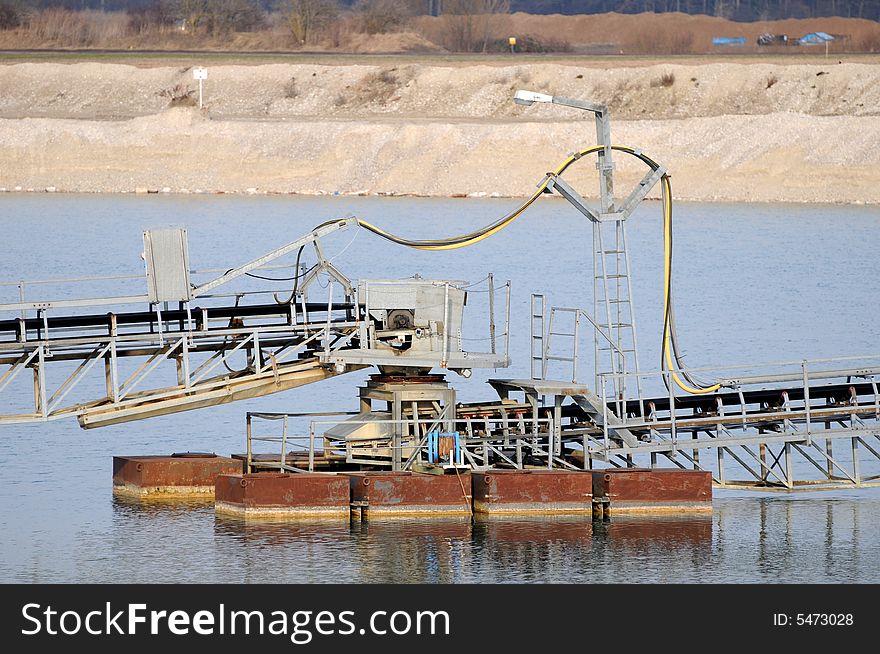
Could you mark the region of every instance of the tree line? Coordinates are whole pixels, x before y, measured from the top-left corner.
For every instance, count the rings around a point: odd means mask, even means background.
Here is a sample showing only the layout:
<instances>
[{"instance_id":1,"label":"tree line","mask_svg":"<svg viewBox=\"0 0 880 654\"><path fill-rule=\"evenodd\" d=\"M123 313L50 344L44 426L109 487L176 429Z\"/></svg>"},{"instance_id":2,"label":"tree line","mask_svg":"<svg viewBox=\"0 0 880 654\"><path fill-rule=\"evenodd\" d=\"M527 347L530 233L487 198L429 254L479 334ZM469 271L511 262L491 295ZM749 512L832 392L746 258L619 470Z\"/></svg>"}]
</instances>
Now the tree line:
<instances>
[{"instance_id":1,"label":"tree line","mask_svg":"<svg viewBox=\"0 0 880 654\"><path fill-rule=\"evenodd\" d=\"M571 14L583 14L613 12L628 13L655 12L659 13L676 12L717 16L739 21L773 20L791 18L805 18L835 16L880 20L880 3L875 0L511 0L511 10L540 14L552 13Z\"/></svg>"},{"instance_id":2,"label":"tree line","mask_svg":"<svg viewBox=\"0 0 880 654\"><path fill-rule=\"evenodd\" d=\"M652 12L677 12L718 16L738 21L746 21L839 16L880 20L880 2L873 0L510 0L504 3L510 10L538 14L586 14L612 12L629 13ZM336 10L363 10L366 5L381 4L406 15L478 13L490 0L0 0L0 7L7 11L61 7L74 10L92 10L164 13L178 16L192 12L195 6L199 13L232 15L234 20L249 22L256 16L295 6L317 7L328 6Z\"/></svg>"}]
</instances>

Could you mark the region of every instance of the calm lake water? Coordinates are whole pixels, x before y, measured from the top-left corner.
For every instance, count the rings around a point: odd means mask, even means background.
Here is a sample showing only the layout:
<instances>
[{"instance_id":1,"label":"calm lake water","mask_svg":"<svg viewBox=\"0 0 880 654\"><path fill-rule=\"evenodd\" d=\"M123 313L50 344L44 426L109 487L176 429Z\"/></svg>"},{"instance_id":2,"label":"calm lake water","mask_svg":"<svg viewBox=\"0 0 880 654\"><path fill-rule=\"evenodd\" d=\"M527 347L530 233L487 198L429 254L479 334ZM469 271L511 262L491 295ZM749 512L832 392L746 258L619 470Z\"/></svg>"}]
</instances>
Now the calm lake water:
<instances>
[{"instance_id":1,"label":"calm lake water","mask_svg":"<svg viewBox=\"0 0 880 654\"><path fill-rule=\"evenodd\" d=\"M112 499L111 456L185 451L243 452L245 411L353 410L364 373L354 373L284 394L130 424L82 432L74 420L0 427L0 581L53 582L323 582L880 582L880 489L764 495L717 491L712 516L675 519L541 520L418 523L403 521L341 525L251 525L215 518L211 505L136 504ZM675 211L675 271L677 322L689 365L702 366L870 354L877 351L879 277L872 268L880 248L880 209L866 207L682 204ZM416 238L463 233L494 220L516 204L512 201L347 198L6 195L0 198L0 280L140 273L143 228L176 225L188 227L191 266L229 268L304 234L319 222L352 213L395 232ZM356 230L344 231L325 244L335 263L352 279L421 276L478 281L491 272L513 284L511 343L513 367L505 371L475 371L472 379L449 378L464 400L491 399L488 376L529 376L529 293L543 290L552 305L588 306L591 290L591 238L588 224L562 201L543 199L508 229L472 248L446 253L408 251ZM662 247L659 203L648 203L631 218L629 232L643 367L659 358ZM0 302L15 301L16 289L0 288Z\"/></svg>"}]
</instances>

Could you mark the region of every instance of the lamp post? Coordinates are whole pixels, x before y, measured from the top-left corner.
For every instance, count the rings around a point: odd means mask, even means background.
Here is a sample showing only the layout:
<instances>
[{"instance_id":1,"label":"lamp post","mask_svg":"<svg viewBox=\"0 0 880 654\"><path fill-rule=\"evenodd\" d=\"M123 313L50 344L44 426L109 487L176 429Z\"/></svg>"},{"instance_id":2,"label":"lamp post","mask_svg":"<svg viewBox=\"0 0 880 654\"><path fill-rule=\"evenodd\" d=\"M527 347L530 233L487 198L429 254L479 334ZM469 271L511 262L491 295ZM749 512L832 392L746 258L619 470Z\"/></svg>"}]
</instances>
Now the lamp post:
<instances>
[{"instance_id":1,"label":"lamp post","mask_svg":"<svg viewBox=\"0 0 880 654\"><path fill-rule=\"evenodd\" d=\"M601 311L602 320L591 319L595 328L594 339L595 388L599 389L603 382L602 372L612 372L612 385L615 399L622 401L627 399L627 373L635 377L635 397L641 401L641 384L638 357L637 335L625 222L641 201L666 172L662 165L649 171L629 195L616 207L614 197L612 151L609 113L606 106L589 102L525 90L517 90L513 99L516 104L528 106L538 103L555 104L591 112L595 115L600 193L600 208L598 212L589 207L583 197L558 175L547 180L547 188L558 192L592 222L593 236L593 316L597 319ZM549 337L552 332L553 312L551 308L550 334L546 335L545 348L549 352Z\"/></svg>"},{"instance_id":2,"label":"lamp post","mask_svg":"<svg viewBox=\"0 0 880 654\"><path fill-rule=\"evenodd\" d=\"M514 96L514 102L519 105L530 106L535 103L544 103L561 105L591 112L595 115L597 138L597 144L603 148L598 154L599 161L598 166L600 173L600 209L603 214L614 212L613 181L613 169L610 130L610 121L608 109L604 105L531 91L523 90L517 90Z\"/></svg>"}]
</instances>

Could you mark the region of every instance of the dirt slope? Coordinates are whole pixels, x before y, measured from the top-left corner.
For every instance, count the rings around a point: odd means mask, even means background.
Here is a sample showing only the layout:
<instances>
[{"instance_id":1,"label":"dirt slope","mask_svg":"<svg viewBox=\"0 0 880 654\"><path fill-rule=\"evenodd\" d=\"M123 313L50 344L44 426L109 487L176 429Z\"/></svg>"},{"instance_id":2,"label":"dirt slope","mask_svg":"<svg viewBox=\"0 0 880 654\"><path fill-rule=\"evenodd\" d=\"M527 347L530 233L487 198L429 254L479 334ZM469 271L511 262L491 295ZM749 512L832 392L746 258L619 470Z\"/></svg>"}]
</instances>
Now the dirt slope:
<instances>
[{"instance_id":1,"label":"dirt slope","mask_svg":"<svg viewBox=\"0 0 880 654\"><path fill-rule=\"evenodd\" d=\"M599 70L574 62L509 66L405 64L332 66L319 64L210 67L205 111L190 107L171 109L159 92L191 79L190 69L165 67L146 68L109 64L20 64L0 67L0 187L6 189L111 192L166 188L171 191L419 194L444 196L468 194L528 195L541 176L569 152L596 142L590 115L553 105L522 107L510 102L515 88L526 88L607 103L612 111L614 141L638 147L666 165L674 177L676 197L700 200L739 200L880 203L880 66L867 64L796 65L750 64L660 65ZM642 172L621 160L619 188L635 181ZM593 187L588 165L572 176L587 191Z\"/></svg>"}]
</instances>

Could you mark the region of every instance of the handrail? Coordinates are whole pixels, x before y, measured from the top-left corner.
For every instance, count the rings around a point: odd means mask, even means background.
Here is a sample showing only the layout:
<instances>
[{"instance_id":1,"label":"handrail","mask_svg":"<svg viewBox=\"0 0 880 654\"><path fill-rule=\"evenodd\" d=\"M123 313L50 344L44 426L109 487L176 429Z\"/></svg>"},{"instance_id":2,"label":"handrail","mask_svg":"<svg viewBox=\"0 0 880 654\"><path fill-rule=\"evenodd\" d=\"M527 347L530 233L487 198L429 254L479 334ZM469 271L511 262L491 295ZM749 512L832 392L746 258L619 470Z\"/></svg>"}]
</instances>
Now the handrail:
<instances>
[{"instance_id":1,"label":"handrail","mask_svg":"<svg viewBox=\"0 0 880 654\"><path fill-rule=\"evenodd\" d=\"M281 443L283 448L280 457L282 469L287 469L283 462L286 456L288 447L294 447L309 452L309 471L314 471L316 428L324 426L337 426L340 422L331 420L314 420L309 422L309 433L292 437L287 430L289 417L338 416L355 416L361 414L354 412L248 412L246 416L247 424L247 448L250 467L253 454L253 442ZM544 425L552 432L554 422L553 418L519 417L499 417L491 419L491 423L497 427L509 430L521 427L529 427L520 435L532 436L536 427ZM345 425L389 425L405 428L425 426L434 427L439 421L443 421L442 417L363 420L346 420ZM280 436L272 435L254 435L253 419L262 419L282 422L283 432ZM422 448L423 442L404 445L397 436L382 436L375 440L388 440L389 444L385 447L400 451L405 447ZM485 418L456 418L447 421L455 425L485 426L487 422ZM495 438L491 436L470 436L466 432L461 432L463 441L472 441L478 443ZM520 433L514 430L514 436Z\"/></svg>"}]
</instances>

